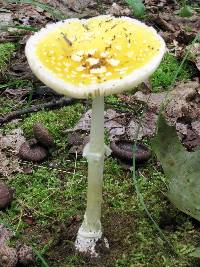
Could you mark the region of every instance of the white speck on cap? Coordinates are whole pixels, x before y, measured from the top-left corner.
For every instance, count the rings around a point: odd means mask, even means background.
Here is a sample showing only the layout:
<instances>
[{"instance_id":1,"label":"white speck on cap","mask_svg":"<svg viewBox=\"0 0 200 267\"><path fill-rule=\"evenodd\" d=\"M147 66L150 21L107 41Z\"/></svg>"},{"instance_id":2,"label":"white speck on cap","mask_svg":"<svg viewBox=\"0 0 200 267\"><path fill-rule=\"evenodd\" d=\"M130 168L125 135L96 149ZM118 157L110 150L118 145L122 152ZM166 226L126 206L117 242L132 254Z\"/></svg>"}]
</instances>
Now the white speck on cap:
<instances>
[{"instance_id":1,"label":"white speck on cap","mask_svg":"<svg viewBox=\"0 0 200 267\"><path fill-rule=\"evenodd\" d=\"M107 70L105 66L101 66L100 68L94 68L90 70L90 73L97 74L103 73L107 71L105 70Z\"/></svg>"},{"instance_id":2,"label":"white speck on cap","mask_svg":"<svg viewBox=\"0 0 200 267\"><path fill-rule=\"evenodd\" d=\"M73 54L71 57L72 60L76 62L81 62L82 58L82 57L76 54Z\"/></svg>"},{"instance_id":3,"label":"white speck on cap","mask_svg":"<svg viewBox=\"0 0 200 267\"><path fill-rule=\"evenodd\" d=\"M118 66L120 62L119 60L115 59L111 59L113 58L105 60L112 66Z\"/></svg>"},{"instance_id":4,"label":"white speck on cap","mask_svg":"<svg viewBox=\"0 0 200 267\"><path fill-rule=\"evenodd\" d=\"M93 66L99 63L101 61L97 58L89 58L85 61L88 62L90 66Z\"/></svg>"}]
</instances>

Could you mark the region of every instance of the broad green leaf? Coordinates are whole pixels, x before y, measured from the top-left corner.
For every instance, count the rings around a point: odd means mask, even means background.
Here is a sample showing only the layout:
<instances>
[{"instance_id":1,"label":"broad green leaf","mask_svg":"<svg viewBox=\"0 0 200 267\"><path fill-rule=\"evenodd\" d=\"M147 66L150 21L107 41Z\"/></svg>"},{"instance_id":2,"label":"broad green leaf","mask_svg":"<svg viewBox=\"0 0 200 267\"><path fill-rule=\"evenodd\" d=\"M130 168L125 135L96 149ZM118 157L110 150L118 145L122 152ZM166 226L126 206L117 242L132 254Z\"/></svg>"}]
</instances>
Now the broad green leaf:
<instances>
[{"instance_id":1,"label":"broad green leaf","mask_svg":"<svg viewBox=\"0 0 200 267\"><path fill-rule=\"evenodd\" d=\"M139 18L144 16L145 12L145 7L142 0L125 0L125 1L130 7L130 9L131 7L133 11L135 16Z\"/></svg>"},{"instance_id":2,"label":"broad green leaf","mask_svg":"<svg viewBox=\"0 0 200 267\"><path fill-rule=\"evenodd\" d=\"M177 135L175 127L169 126L162 115L160 115L158 121L157 134L152 143L155 152L158 158L162 165L164 172L168 176L169 180L169 187L168 196L171 202L179 209L189 215L200 221L200 151L190 152L186 151L179 139Z\"/></svg>"},{"instance_id":3,"label":"broad green leaf","mask_svg":"<svg viewBox=\"0 0 200 267\"><path fill-rule=\"evenodd\" d=\"M186 5L185 5L180 9L179 13L178 11L179 16L184 17L191 17L193 15L193 11L190 6Z\"/></svg>"}]
</instances>

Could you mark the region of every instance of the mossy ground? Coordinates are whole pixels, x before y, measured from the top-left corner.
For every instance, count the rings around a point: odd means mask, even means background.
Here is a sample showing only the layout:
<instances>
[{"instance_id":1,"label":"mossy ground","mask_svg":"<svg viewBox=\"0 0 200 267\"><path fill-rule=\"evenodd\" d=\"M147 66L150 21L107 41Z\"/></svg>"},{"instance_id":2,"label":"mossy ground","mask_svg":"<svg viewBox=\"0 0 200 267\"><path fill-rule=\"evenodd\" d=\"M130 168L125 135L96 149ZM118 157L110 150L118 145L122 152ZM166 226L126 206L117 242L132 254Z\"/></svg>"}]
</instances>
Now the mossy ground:
<instances>
[{"instance_id":1,"label":"mossy ground","mask_svg":"<svg viewBox=\"0 0 200 267\"><path fill-rule=\"evenodd\" d=\"M77 104L55 111L43 111L24 117L17 126L24 129L26 136L31 136L33 123L37 121L43 122L53 135L57 144L57 148L45 162L40 164L23 163L23 166L32 168L32 174L16 174L8 179L2 177L1 181L7 182L16 189L15 198L10 208L1 213L1 221L16 231L16 237L34 246L46 259L50 266L121 266L170 266L184 267L197 265L191 265L188 255L198 244L199 238L199 227L187 216L177 210L170 204L165 195L167 190L167 180L163 173L158 171L153 160L146 165L137 170L136 176L139 189L151 214L179 255L178 257L171 254L165 243L161 238L149 219L139 201L135 189L131 172L123 170L116 159L111 157L106 159L105 163L102 216L102 220L105 234L110 242L110 252L104 255L101 260L93 261L74 252L74 240L84 212L86 200L87 172L87 165L85 160L80 157L76 158L68 155L67 142L67 136L61 131L74 126L84 109L83 104ZM6 127L6 132L13 128L13 124L9 123ZM38 266L42 266L38 259Z\"/></svg>"},{"instance_id":2,"label":"mossy ground","mask_svg":"<svg viewBox=\"0 0 200 267\"><path fill-rule=\"evenodd\" d=\"M166 53L159 67L152 76L150 80L151 80L152 92L157 92L162 90L166 90L170 88L172 82L172 78L176 75L176 73L179 68L180 62L170 53ZM182 68L177 77L177 81L183 81L187 80L191 77L192 71L192 69L190 65L186 62L187 63L184 63Z\"/></svg>"},{"instance_id":3,"label":"mossy ground","mask_svg":"<svg viewBox=\"0 0 200 267\"><path fill-rule=\"evenodd\" d=\"M32 135L32 126L34 122L42 122L52 134L56 143L56 149L47 160L39 164L35 164L23 162L20 164L25 168L31 168L32 173L28 174L22 173L14 174L10 177L0 177L0 181L4 181L16 189L15 198L10 208L0 212L1 222L12 228L16 232L15 243L19 239L34 246L46 260L51 267L67 267L92 266L125 267L129 266L136 267L170 267L174 266L181 267L197 267L199 263L192 261L188 255L199 245L200 235L200 225L189 217L182 213L172 206L166 197L167 187L167 179L158 167L154 158L147 164L139 168L136 173L137 185L149 211L173 247L177 254L173 253L154 227L140 202L136 192L131 171L124 170L116 159L110 157L106 159L105 163L103 197L102 214L102 222L105 235L108 239L110 244L110 252L104 252L102 258L96 260L77 254L74 250L74 242L78 228L82 220L85 208L87 181L87 162L81 157L76 157L68 154L67 135L62 132L68 128L72 128L86 109L85 105L80 102L57 110L49 111L42 111L22 117L18 123L7 123L1 131L7 133L14 128L21 127L28 138ZM169 84L169 74L173 65L174 71L178 64L172 56L167 55L157 73L162 73L159 77L156 73L151 82L155 88L163 84ZM9 112L15 104L15 100L1 97L1 113ZM188 72L185 68L178 78L183 79L189 78ZM120 104L117 97L108 98L110 104ZM45 266L38 258L35 266Z\"/></svg>"},{"instance_id":4,"label":"mossy ground","mask_svg":"<svg viewBox=\"0 0 200 267\"><path fill-rule=\"evenodd\" d=\"M0 46L0 74L4 74L5 73L7 64L8 64L13 52L14 52L16 47L15 44L11 43L12 42L9 42L5 43L1 43Z\"/></svg>"}]
</instances>

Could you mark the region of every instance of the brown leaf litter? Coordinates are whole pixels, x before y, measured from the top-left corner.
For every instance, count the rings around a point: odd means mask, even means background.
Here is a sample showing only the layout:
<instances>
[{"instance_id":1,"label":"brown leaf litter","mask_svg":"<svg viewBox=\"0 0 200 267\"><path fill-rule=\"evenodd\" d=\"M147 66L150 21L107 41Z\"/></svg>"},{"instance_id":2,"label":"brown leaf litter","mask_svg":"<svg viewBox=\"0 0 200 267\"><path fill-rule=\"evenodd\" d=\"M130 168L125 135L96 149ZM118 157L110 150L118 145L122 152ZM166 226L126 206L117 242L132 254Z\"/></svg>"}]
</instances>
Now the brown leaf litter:
<instances>
[{"instance_id":1,"label":"brown leaf litter","mask_svg":"<svg viewBox=\"0 0 200 267\"><path fill-rule=\"evenodd\" d=\"M13 267L17 266L17 263L21 263L24 266L30 266L34 261L34 254L32 248L32 247L23 244L19 244L16 248L14 247L8 246L8 244L7 244L14 235L11 230L6 228L3 224L0 224L0 266L5 267Z\"/></svg>"},{"instance_id":2,"label":"brown leaf litter","mask_svg":"<svg viewBox=\"0 0 200 267\"><path fill-rule=\"evenodd\" d=\"M119 3L114 2L110 8L108 9L107 14L108 14L116 16L130 16L132 13L133 12L129 9L131 8L125 7L124 6L117 4Z\"/></svg>"},{"instance_id":3,"label":"brown leaf litter","mask_svg":"<svg viewBox=\"0 0 200 267\"><path fill-rule=\"evenodd\" d=\"M178 10L169 10L166 12L157 12L153 13L150 11L149 19L150 23L157 27L161 30L160 33L166 42L171 45L169 47L171 52L175 51L175 55L179 57L184 53L186 46L190 44L196 36L196 35L200 30L200 16L199 14L194 12L194 15L191 17L182 17L177 14Z\"/></svg>"},{"instance_id":4,"label":"brown leaf litter","mask_svg":"<svg viewBox=\"0 0 200 267\"><path fill-rule=\"evenodd\" d=\"M165 110L165 115L167 119L171 124L175 125L179 135L188 150L192 150L196 149L200 147L200 89L200 85L198 81L190 81L190 82L178 84L173 90L168 93L167 99L168 103ZM133 97L133 101L135 100L146 103L150 110L154 110L158 114L161 104L164 100L167 92L146 95L138 91Z\"/></svg>"},{"instance_id":5,"label":"brown leaf litter","mask_svg":"<svg viewBox=\"0 0 200 267\"><path fill-rule=\"evenodd\" d=\"M188 150L193 150L200 147L200 85L198 81L190 81L190 82L178 84L173 90L168 93L166 98L166 92L159 93L145 94L139 91L132 96L122 96L123 101L124 101L130 105L136 102L144 103L147 107L147 111L143 115L141 121L132 114L126 112L119 112L111 109L105 110L105 128L110 141L125 140L133 141L138 133L137 139L139 140L152 137L155 133L156 129L156 123L161 104L166 100L165 115L170 124L176 125L176 128L180 137ZM65 133L70 133L68 137L70 142L69 143L72 153L81 153L85 143L87 143L89 139L88 135L89 135L91 120L91 110L88 110L82 117L73 129L66 130ZM138 131L139 126L139 133Z\"/></svg>"},{"instance_id":6,"label":"brown leaf litter","mask_svg":"<svg viewBox=\"0 0 200 267\"><path fill-rule=\"evenodd\" d=\"M0 170L0 175L7 176L9 176L13 173L22 171L19 165L18 154L20 146L25 142L25 137L23 136L23 132L20 128L18 129L14 129L10 134L4 135L0 134L0 163L1 161Z\"/></svg>"},{"instance_id":7,"label":"brown leaf litter","mask_svg":"<svg viewBox=\"0 0 200 267\"><path fill-rule=\"evenodd\" d=\"M118 112L112 109L108 109L105 113L105 127L108 137L110 141L115 141L123 139L126 140L131 140L131 141L135 140L136 133L139 126L139 119L134 117L129 113L122 112ZM91 110L88 110L82 117L73 129L69 129L64 132L68 133L69 145L71 146L70 151L72 153L82 153L83 148L85 144L89 141L89 135L91 120ZM150 137L155 131L155 123L156 115L151 112L147 112L141 123L138 138L140 140L145 137Z\"/></svg>"},{"instance_id":8,"label":"brown leaf litter","mask_svg":"<svg viewBox=\"0 0 200 267\"><path fill-rule=\"evenodd\" d=\"M200 43L193 43L195 44L191 45L188 47L189 51L189 60L195 63L196 66L199 71L200 71Z\"/></svg>"}]
</instances>

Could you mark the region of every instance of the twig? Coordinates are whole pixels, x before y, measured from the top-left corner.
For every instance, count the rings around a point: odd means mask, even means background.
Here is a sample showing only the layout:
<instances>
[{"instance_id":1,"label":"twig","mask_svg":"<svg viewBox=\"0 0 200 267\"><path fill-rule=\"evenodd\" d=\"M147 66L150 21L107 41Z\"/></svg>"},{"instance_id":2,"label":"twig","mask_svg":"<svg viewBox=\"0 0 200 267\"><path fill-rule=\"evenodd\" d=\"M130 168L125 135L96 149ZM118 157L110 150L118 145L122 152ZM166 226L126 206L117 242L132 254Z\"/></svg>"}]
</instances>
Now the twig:
<instances>
[{"instance_id":1,"label":"twig","mask_svg":"<svg viewBox=\"0 0 200 267\"><path fill-rule=\"evenodd\" d=\"M62 98L58 100L55 100L45 103L40 104L19 110L14 111L6 114L6 115L0 117L0 125L1 125L12 120L13 119L20 117L22 115L30 113L37 112L44 109L48 109L59 108L70 104L74 102L74 99L68 98Z\"/></svg>"},{"instance_id":2,"label":"twig","mask_svg":"<svg viewBox=\"0 0 200 267\"><path fill-rule=\"evenodd\" d=\"M67 38L66 33L65 35L62 31L61 34L66 42L69 46L72 46L72 42Z\"/></svg>"}]
</instances>

